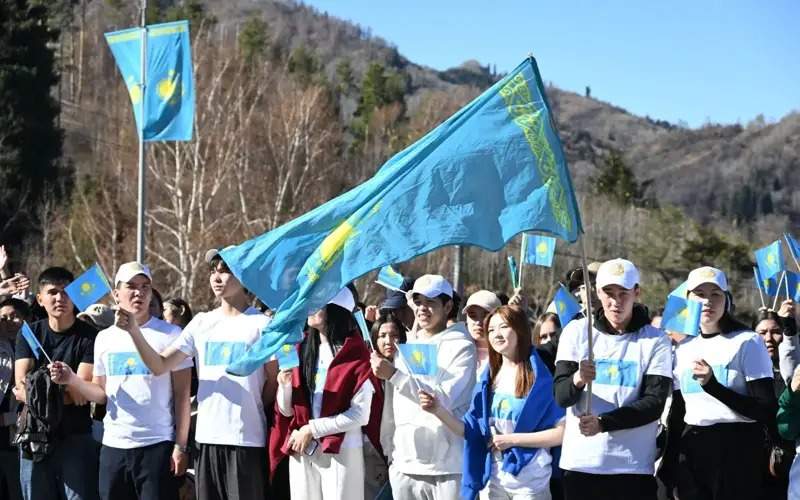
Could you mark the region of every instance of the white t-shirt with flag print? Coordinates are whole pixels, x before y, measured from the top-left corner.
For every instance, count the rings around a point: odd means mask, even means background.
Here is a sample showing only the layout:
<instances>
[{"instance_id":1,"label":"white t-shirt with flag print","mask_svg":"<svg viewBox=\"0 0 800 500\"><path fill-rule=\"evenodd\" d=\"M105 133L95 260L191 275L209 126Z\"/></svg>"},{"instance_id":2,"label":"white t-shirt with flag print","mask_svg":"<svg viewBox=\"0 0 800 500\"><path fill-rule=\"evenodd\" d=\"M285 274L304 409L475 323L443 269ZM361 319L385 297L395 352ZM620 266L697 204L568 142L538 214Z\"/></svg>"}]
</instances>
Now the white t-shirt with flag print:
<instances>
[{"instance_id":1,"label":"white t-shirt with flag print","mask_svg":"<svg viewBox=\"0 0 800 500\"><path fill-rule=\"evenodd\" d=\"M490 482L514 496L535 495L549 489L549 482L552 472L552 457L549 448L539 448L533 458L516 476L502 470L502 453L494 453ZM520 398L515 397L516 383L516 372L511 370L501 370L496 377L489 422L493 433L498 434L509 434L514 433L516 424L523 410L527 396Z\"/></svg>"},{"instance_id":2,"label":"white t-shirt with flag print","mask_svg":"<svg viewBox=\"0 0 800 500\"><path fill-rule=\"evenodd\" d=\"M269 322L269 318L252 307L235 316L224 315L219 308L206 313L200 313L189 323L173 346L182 352L195 358L198 375L198 409L196 439L197 443L250 447L262 447L266 445L266 419L262 399L262 392L265 380L264 369L258 369L246 377L230 375L225 370L253 344L260 339L262 330Z\"/></svg>"},{"instance_id":3,"label":"white t-shirt with flag print","mask_svg":"<svg viewBox=\"0 0 800 500\"><path fill-rule=\"evenodd\" d=\"M719 400L705 392L700 384L693 376L692 368L695 361L703 359L711 366L717 381L724 386L742 395L747 395L746 383L754 380L773 377L772 363L763 341L759 335L751 331L740 331L717 335L708 338L700 336L690 338L678 346L675 352L675 363L673 386L675 390L680 390L685 402L685 422L690 425L707 426L719 423L748 422L754 421L737 413Z\"/></svg>"},{"instance_id":4,"label":"white t-shirt with flag print","mask_svg":"<svg viewBox=\"0 0 800 500\"><path fill-rule=\"evenodd\" d=\"M107 410L104 419L103 444L112 448L129 449L143 447L174 439L173 394L171 374L153 375L143 362L129 334L115 325L99 332L95 340L93 375L105 377L105 390L107 397ZM146 341L156 352L160 352L175 341L181 333L181 328L152 316L140 329ZM192 360L187 358L172 371L178 371L192 366Z\"/></svg>"},{"instance_id":5,"label":"white t-shirt with flag print","mask_svg":"<svg viewBox=\"0 0 800 500\"><path fill-rule=\"evenodd\" d=\"M672 377L672 351L669 338L659 329L647 325L635 332L617 335L603 333L593 328L593 348L596 371L592 395L592 414L599 415L630 404L640 397L645 375ZM567 470L596 474L653 474L656 451L657 420L642 426L610 432L602 432L590 437L583 436L579 429L579 418L586 408L587 392L585 388L577 404L567 409L565 430L560 467ZM560 336L556 362L567 361L578 363L589 358L586 318L570 321Z\"/></svg>"}]
</instances>

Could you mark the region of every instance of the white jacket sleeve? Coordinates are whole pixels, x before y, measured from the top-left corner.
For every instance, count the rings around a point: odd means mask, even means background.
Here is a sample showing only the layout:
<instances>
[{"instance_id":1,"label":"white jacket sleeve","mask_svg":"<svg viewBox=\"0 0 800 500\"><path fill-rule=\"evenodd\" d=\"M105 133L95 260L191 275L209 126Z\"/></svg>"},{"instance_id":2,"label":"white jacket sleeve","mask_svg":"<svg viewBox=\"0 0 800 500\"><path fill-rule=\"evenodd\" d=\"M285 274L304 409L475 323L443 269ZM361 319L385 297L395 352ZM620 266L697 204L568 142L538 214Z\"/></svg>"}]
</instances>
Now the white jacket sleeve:
<instances>
[{"instance_id":1,"label":"white jacket sleeve","mask_svg":"<svg viewBox=\"0 0 800 500\"><path fill-rule=\"evenodd\" d=\"M782 341L779 345L779 363L781 376L785 381L791 378L794 372L795 367L800 363L800 333L792 336L784 336Z\"/></svg>"},{"instance_id":2,"label":"white jacket sleeve","mask_svg":"<svg viewBox=\"0 0 800 500\"><path fill-rule=\"evenodd\" d=\"M278 408L281 414L286 417L292 417L294 413L291 402L292 394L292 386L290 385L278 384L278 387L276 396L276 400L278 404Z\"/></svg>"},{"instance_id":3,"label":"white jacket sleeve","mask_svg":"<svg viewBox=\"0 0 800 500\"><path fill-rule=\"evenodd\" d=\"M366 380L352 398L350 408L339 414L333 416L314 419L309 421L313 437L317 439L330 435L345 432L365 426L369 421L374 387L370 381Z\"/></svg>"}]
</instances>

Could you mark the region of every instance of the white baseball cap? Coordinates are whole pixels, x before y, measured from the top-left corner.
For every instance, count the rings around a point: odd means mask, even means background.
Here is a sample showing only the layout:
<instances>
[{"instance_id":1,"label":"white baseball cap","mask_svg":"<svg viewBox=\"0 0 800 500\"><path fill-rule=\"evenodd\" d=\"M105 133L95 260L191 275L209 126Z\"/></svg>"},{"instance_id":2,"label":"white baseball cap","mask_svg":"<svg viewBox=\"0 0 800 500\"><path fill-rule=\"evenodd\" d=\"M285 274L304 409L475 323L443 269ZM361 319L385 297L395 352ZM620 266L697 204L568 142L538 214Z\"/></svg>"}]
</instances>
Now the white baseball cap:
<instances>
[{"instance_id":1,"label":"white baseball cap","mask_svg":"<svg viewBox=\"0 0 800 500\"><path fill-rule=\"evenodd\" d=\"M705 266L693 270L689 273L687 281L687 291L691 291L694 290L701 285L707 283L711 283L716 285L723 291L728 291L728 285L725 273L718 269L709 266Z\"/></svg>"},{"instance_id":2,"label":"white baseball cap","mask_svg":"<svg viewBox=\"0 0 800 500\"><path fill-rule=\"evenodd\" d=\"M145 276L152 281L151 273L149 267L138 262L135 261L122 264L117 271L115 278L115 284L129 282L134 277L141 274Z\"/></svg>"},{"instance_id":3,"label":"white baseball cap","mask_svg":"<svg viewBox=\"0 0 800 500\"><path fill-rule=\"evenodd\" d=\"M415 281L412 289L406 292L406 297L408 301L413 300L413 294L421 294L429 298L435 298L443 294L452 298L453 294L453 290L452 286L445 278L440 275L434 275L428 274L422 276Z\"/></svg>"},{"instance_id":4,"label":"white baseball cap","mask_svg":"<svg viewBox=\"0 0 800 500\"><path fill-rule=\"evenodd\" d=\"M475 306L482 308L486 311L491 312L502 305L498 297L493 292L486 290L480 290L470 295L465 306L462 311L465 315L470 307Z\"/></svg>"},{"instance_id":5,"label":"white baseball cap","mask_svg":"<svg viewBox=\"0 0 800 500\"><path fill-rule=\"evenodd\" d=\"M334 304L340 306L348 311L353 312L356 306L355 300L352 293L348 287L344 287L339 291L335 297L328 302L330 304Z\"/></svg>"},{"instance_id":6,"label":"white baseball cap","mask_svg":"<svg viewBox=\"0 0 800 500\"><path fill-rule=\"evenodd\" d=\"M230 245L220 249L214 248L207 250L205 254L205 259L206 263L210 264L214 258L216 258L222 251L230 249L234 247L234 245Z\"/></svg>"},{"instance_id":7,"label":"white baseball cap","mask_svg":"<svg viewBox=\"0 0 800 500\"><path fill-rule=\"evenodd\" d=\"M625 259L618 258L607 261L601 264L597 270L596 281L596 288L601 289L610 285L617 285L627 289L632 289L640 282L640 275L633 263Z\"/></svg>"}]
</instances>

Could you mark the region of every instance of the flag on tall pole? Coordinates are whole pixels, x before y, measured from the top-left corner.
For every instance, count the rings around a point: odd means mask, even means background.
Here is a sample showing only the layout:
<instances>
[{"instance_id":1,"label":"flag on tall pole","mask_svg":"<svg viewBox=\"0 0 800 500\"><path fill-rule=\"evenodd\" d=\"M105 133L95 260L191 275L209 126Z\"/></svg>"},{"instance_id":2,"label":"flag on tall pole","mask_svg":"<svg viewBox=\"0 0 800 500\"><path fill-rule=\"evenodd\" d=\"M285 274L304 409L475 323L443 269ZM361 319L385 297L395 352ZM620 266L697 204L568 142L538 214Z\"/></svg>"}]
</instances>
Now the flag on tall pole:
<instances>
[{"instance_id":1,"label":"flag on tall pole","mask_svg":"<svg viewBox=\"0 0 800 500\"><path fill-rule=\"evenodd\" d=\"M230 249L223 250L220 255L243 284L277 313L258 342L227 370L240 376L258 369L282 344L301 342L306 315L324 306L344 285L373 270L395 262L401 262L447 245L473 245L495 252L522 231L535 231L575 242L582 229L573 187L536 63L531 56L500 81L411 146L395 155L369 180L291 222Z\"/></svg>"}]
</instances>

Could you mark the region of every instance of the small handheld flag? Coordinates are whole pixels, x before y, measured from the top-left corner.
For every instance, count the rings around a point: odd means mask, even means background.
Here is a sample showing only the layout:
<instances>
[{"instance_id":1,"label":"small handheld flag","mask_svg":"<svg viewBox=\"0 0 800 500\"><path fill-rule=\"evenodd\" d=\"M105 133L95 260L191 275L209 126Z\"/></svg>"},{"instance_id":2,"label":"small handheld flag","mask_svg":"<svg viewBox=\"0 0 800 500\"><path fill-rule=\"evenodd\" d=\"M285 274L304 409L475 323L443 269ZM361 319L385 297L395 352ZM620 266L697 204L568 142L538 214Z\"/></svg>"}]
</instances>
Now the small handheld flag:
<instances>
[{"instance_id":1,"label":"small handheld flag","mask_svg":"<svg viewBox=\"0 0 800 500\"><path fill-rule=\"evenodd\" d=\"M532 235L526 235L529 239L527 246L527 251L525 259L525 263L548 267L552 266L556 244L556 239L552 237L542 235L534 234Z\"/></svg>"},{"instance_id":2,"label":"small handheld flag","mask_svg":"<svg viewBox=\"0 0 800 500\"><path fill-rule=\"evenodd\" d=\"M687 288L688 284L688 281L685 281L682 283L671 292L670 291L669 296L676 296L683 299L687 297L688 292Z\"/></svg>"},{"instance_id":3,"label":"small handheld flag","mask_svg":"<svg viewBox=\"0 0 800 500\"><path fill-rule=\"evenodd\" d=\"M29 346L33 354L37 360L40 358L40 353L43 354L50 364L54 363L49 356L45 351L43 347L31 329L27 322L24 322L21 328L21 332L23 337Z\"/></svg>"},{"instance_id":4,"label":"small handheld flag","mask_svg":"<svg viewBox=\"0 0 800 500\"><path fill-rule=\"evenodd\" d=\"M562 328L566 326L581 310L581 306L576 300L563 286L559 286L553 300L556 312L558 315Z\"/></svg>"},{"instance_id":5,"label":"small handheld flag","mask_svg":"<svg viewBox=\"0 0 800 500\"><path fill-rule=\"evenodd\" d=\"M276 354L280 370L290 370L299 366L299 356L297 350L296 345L292 344L285 344L279 348Z\"/></svg>"},{"instance_id":6,"label":"small handheld flag","mask_svg":"<svg viewBox=\"0 0 800 500\"><path fill-rule=\"evenodd\" d=\"M788 271L786 273L786 277L787 297L791 299L796 302L800 302L800 274Z\"/></svg>"},{"instance_id":7,"label":"small handheld flag","mask_svg":"<svg viewBox=\"0 0 800 500\"><path fill-rule=\"evenodd\" d=\"M385 288L397 291L402 291L403 281L404 283L404 277L399 273L390 265L388 265L380 269L376 282Z\"/></svg>"},{"instance_id":8,"label":"small handheld flag","mask_svg":"<svg viewBox=\"0 0 800 500\"><path fill-rule=\"evenodd\" d=\"M759 267L753 267L754 271L755 279L757 286L760 292L762 292L767 296L776 296L778 293L778 280L774 278L764 278L758 268Z\"/></svg>"},{"instance_id":9,"label":"small handheld flag","mask_svg":"<svg viewBox=\"0 0 800 500\"><path fill-rule=\"evenodd\" d=\"M512 289L518 289L518 272L516 262L513 256L510 255L507 257L509 269L511 279Z\"/></svg>"},{"instance_id":10,"label":"small handheld flag","mask_svg":"<svg viewBox=\"0 0 800 500\"><path fill-rule=\"evenodd\" d=\"M369 345L372 350L374 350L374 347L372 343L369 329L367 325L366 320L363 313L361 309L357 309L353 314L360 329L364 340Z\"/></svg>"},{"instance_id":11,"label":"small handheld flag","mask_svg":"<svg viewBox=\"0 0 800 500\"><path fill-rule=\"evenodd\" d=\"M771 278L780 272L786 270L780 239L766 246L755 251L756 261L762 278Z\"/></svg>"},{"instance_id":12,"label":"small handheld flag","mask_svg":"<svg viewBox=\"0 0 800 500\"><path fill-rule=\"evenodd\" d=\"M102 270L97 263L96 263L66 287L65 290L72 301L80 311L84 311L91 305L97 302L112 290Z\"/></svg>"},{"instance_id":13,"label":"small handheld flag","mask_svg":"<svg viewBox=\"0 0 800 500\"><path fill-rule=\"evenodd\" d=\"M398 346L403 358L412 374L428 376L434 376L438 371L437 356L438 350L436 344L414 343L398 344Z\"/></svg>"},{"instance_id":14,"label":"small handheld flag","mask_svg":"<svg viewBox=\"0 0 800 500\"><path fill-rule=\"evenodd\" d=\"M670 294L667 299L662 318L662 330L675 332L693 336L697 336L699 331L700 319L702 308L702 302L694 300L681 298Z\"/></svg>"},{"instance_id":15,"label":"small handheld flag","mask_svg":"<svg viewBox=\"0 0 800 500\"><path fill-rule=\"evenodd\" d=\"M790 251L790 253L799 271L800 271L800 262L797 261L800 257L800 243L791 235L787 233L784 233L784 238L786 241Z\"/></svg>"}]
</instances>

